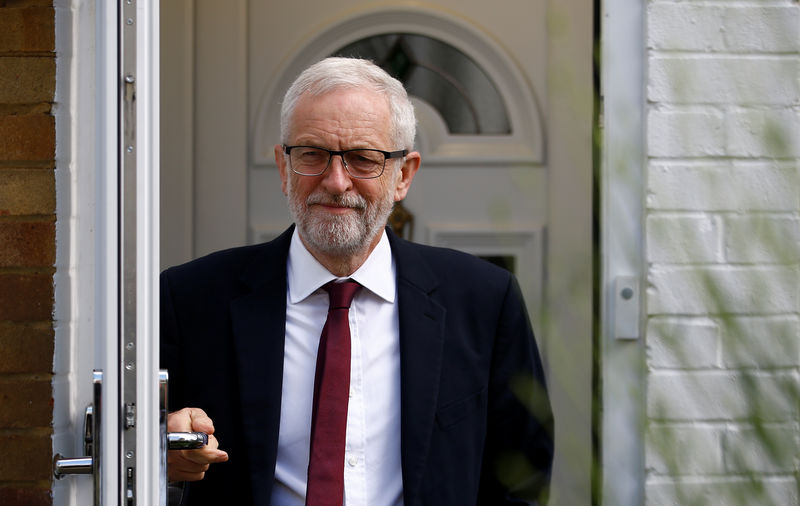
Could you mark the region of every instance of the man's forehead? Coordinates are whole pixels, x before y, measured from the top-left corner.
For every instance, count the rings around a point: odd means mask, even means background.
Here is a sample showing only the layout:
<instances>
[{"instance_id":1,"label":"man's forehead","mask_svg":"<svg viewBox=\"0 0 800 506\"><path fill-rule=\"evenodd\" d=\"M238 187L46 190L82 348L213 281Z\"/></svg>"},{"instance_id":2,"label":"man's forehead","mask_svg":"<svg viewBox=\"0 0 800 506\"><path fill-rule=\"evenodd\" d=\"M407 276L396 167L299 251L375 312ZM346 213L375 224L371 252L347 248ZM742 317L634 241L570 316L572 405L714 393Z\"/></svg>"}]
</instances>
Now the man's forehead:
<instances>
[{"instance_id":1,"label":"man's forehead","mask_svg":"<svg viewBox=\"0 0 800 506\"><path fill-rule=\"evenodd\" d=\"M388 110L389 104L388 97L383 93L377 90L367 87L345 86L340 86L333 88L319 91L313 90L306 91L299 96L295 110L303 105L310 105L315 106L320 103L341 101L346 102L358 102L367 101L372 102L376 105L380 103L385 104Z\"/></svg>"},{"instance_id":2,"label":"man's forehead","mask_svg":"<svg viewBox=\"0 0 800 506\"><path fill-rule=\"evenodd\" d=\"M342 88L320 94L304 93L298 101L291 119L289 131L293 142L298 140L298 137L352 137L356 139L363 137L373 140L388 135L391 127L389 106L385 96L369 89Z\"/></svg>"}]
</instances>

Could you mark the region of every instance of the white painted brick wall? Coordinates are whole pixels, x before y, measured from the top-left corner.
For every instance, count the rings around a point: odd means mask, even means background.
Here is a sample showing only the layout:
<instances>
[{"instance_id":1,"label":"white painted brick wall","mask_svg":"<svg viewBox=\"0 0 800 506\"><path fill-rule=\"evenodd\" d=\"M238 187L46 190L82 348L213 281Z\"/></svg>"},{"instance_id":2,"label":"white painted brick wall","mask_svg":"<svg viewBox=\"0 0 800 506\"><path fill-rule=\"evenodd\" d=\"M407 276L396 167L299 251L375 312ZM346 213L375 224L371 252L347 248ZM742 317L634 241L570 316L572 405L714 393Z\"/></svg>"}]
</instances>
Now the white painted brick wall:
<instances>
[{"instance_id":1,"label":"white painted brick wall","mask_svg":"<svg viewBox=\"0 0 800 506\"><path fill-rule=\"evenodd\" d=\"M800 108L796 104L793 108L787 105L784 109L770 108L746 108L734 109L729 113L725 131L726 145L726 155L736 157L762 157L795 158L800 157ZM769 78L769 76L755 76L759 78Z\"/></svg>"},{"instance_id":2,"label":"white painted brick wall","mask_svg":"<svg viewBox=\"0 0 800 506\"><path fill-rule=\"evenodd\" d=\"M679 476L690 476L700 474L712 474L719 475L725 473L725 460L723 452L723 444L725 432L725 425L707 423L677 424L679 423L665 424L652 423L648 429L648 445L646 450L645 463L649 471L660 475ZM665 452L664 448L669 448L674 451Z\"/></svg>"},{"instance_id":3,"label":"white painted brick wall","mask_svg":"<svg viewBox=\"0 0 800 506\"><path fill-rule=\"evenodd\" d=\"M647 333L647 349L648 363L651 368L656 370L671 369L711 369L720 367L722 334L719 323L709 318L668 317L668 318L651 317L648 322Z\"/></svg>"},{"instance_id":4,"label":"white painted brick wall","mask_svg":"<svg viewBox=\"0 0 800 506\"><path fill-rule=\"evenodd\" d=\"M795 263L800 261L800 217L775 214L766 215L738 215L726 216L723 221L725 233L724 242L724 256L730 263Z\"/></svg>"},{"instance_id":5,"label":"white painted brick wall","mask_svg":"<svg viewBox=\"0 0 800 506\"><path fill-rule=\"evenodd\" d=\"M648 9L648 47L656 50L675 51L691 51L701 53L735 52L752 53L792 53L800 49L800 13L792 2L774 2L756 6L741 2L651 2Z\"/></svg>"},{"instance_id":6,"label":"white painted brick wall","mask_svg":"<svg viewBox=\"0 0 800 506\"><path fill-rule=\"evenodd\" d=\"M728 369L755 368L766 370L784 368L800 368L800 325L796 316L766 316L727 318L721 325L721 366ZM750 336L757 336L759 346L746 346L749 342Z\"/></svg>"},{"instance_id":7,"label":"white painted brick wall","mask_svg":"<svg viewBox=\"0 0 800 506\"><path fill-rule=\"evenodd\" d=\"M800 505L798 482L800 446L800 5L796 0L747 1L743 0L668 1L652 0L647 4L647 136L646 240L647 276L647 439L645 453L645 504L650 505L737 505L748 504Z\"/></svg>"},{"instance_id":8,"label":"white painted brick wall","mask_svg":"<svg viewBox=\"0 0 800 506\"><path fill-rule=\"evenodd\" d=\"M793 473L795 468L795 458L800 449L796 437L796 427L791 424L778 425L766 424L757 429L751 428L733 428L724 432L723 447L724 468L727 473Z\"/></svg>"},{"instance_id":9,"label":"white painted brick wall","mask_svg":"<svg viewBox=\"0 0 800 506\"><path fill-rule=\"evenodd\" d=\"M652 479L648 488L646 502L647 506L726 505L777 506L797 504L797 483L793 477L781 476L767 476L759 482L760 487L756 487L747 476L736 475L729 477L721 477L712 481L694 477L670 478L659 477Z\"/></svg>"},{"instance_id":10,"label":"white painted brick wall","mask_svg":"<svg viewBox=\"0 0 800 506\"><path fill-rule=\"evenodd\" d=\"M796 312L800 287L800 277L797 266L726 265L722 264L709 267L681 267L653 265L648 273L649 283L647 294L647 307L650 315L718 315L725 318L738 314L791 314Z\"/></svg>"},{"instance_id":11,"label":"white painted brick wall","mask_svg":"<svg viewBox=\"0 0 800 506\"><path fill-rule=\"evenodd\" d=\"M786 56L747 56L726 54L721 56L703 54L699 56L681 53L676 55L650 57L649 65L648 97L651 101L661 103L686 104L705 104L724 105L741 103L751 105L782 105L797 103L800 98L800 61Z\"/></svg>"},{"instance_id":12,"label":"white painted brick wall","mask_svg":"<svg viewBox=\"0 0 800 506\"><path fill-rule=\"evenodd\" d=\"M783 371L774 372L770 371L704 370L700 371L652 371L648 383L647 411L652 421L678 421L684 423L692 421L739 422L746 424L756 416L765 421L787 423L795 420L798 414L797 398L786 394L790 392L796 394L797 374Z\"/></svg>"},{"instance_id":13,"label":"white painted brick wall","mask_svg":"<svg viewBox=\"0 0 800 506\"><path fill-rule=\"evenodd\" d=\"M722 159L718 160L705 158L694 160L664 160L651 157L648 170L648 187L647 204L651 216L656 212L672 210L686 212L698 211L715 213L728 211L736 213L766 211L793 213L800 208L800 174L796 162L748 161ZM655 125L650 122L651 135L657 136Z\"/></svg>"}]
</instances>

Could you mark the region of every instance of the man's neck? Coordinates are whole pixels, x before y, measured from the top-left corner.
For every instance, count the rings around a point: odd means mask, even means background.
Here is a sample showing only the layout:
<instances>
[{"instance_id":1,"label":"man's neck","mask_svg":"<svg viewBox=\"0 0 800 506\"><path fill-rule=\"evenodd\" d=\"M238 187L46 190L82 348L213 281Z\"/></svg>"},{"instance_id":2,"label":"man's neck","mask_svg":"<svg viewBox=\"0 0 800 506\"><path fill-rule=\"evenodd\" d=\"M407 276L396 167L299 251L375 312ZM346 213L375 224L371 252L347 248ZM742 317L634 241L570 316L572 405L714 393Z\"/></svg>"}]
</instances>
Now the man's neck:
<instances>
[{"instance_id":1,"label":"man's neck","mask_svg":"<svg viewBox=\"0 0 800 506\"><path fill-rule=\"evenodd\" d=\"M364 263L380 241L384 230L381 230L365 247L355 253L347 255L329 255L310 247L303 237L302 233L299 234L301 241L308 252L323 266L330 272L338 277L346 277L351 275Z\"/></svg>"}]
</instances>

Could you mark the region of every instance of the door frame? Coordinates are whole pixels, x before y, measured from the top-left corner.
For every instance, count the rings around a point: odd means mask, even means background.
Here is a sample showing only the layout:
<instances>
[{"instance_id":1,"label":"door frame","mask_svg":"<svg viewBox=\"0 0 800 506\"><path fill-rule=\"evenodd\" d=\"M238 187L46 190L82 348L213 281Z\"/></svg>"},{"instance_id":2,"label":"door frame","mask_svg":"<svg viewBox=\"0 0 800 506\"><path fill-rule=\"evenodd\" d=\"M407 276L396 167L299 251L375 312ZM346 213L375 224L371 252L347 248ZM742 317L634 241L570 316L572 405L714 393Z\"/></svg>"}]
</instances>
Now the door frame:
<instances>
[{"instance_id":1,"label":"door frame","mask_svg":"<svg viewBox=\"0 0 800 506\"><path fill-rule=\"evenodd\" d=\"M602 3L600 99L603 107L601 156L598 161L600 176L600 271L598 292L600 300L599 371L602 387L600 393L601 413L599 417L601 444L599 468L600 498L602 504L633 506L644 503L645 462L644 449L645 414L645 292L644 283L646 268L644 249L645 172L646 168L645 141L645 11L642 3L635 0L606 0ZM632 290L625 295L625 288Z\"/></svg>"},{"instance_id":2,"label":"door frame","mask_svg":"<svg viewBox=\"0 0 800 506\"><path fill-rule=\"evenodd\" d=\"M125 485L122 476L125 458L136 461L135 497L139 504L158 504L166 485L162 479L159 417L158 344L158 157L159 137L158 122L159 2L129 2L55 1L57 58L56 117L57 252L55 286L54 424L53 453L67 458L83 457L84 410L93 400L92 370L103 370L100 452L102 474L98 493L103 504L121 504ZM130 358L123 356L121 321L123 289L121 266L123 224L120 218L120 166L125 164L120 133L131 127L125 115L135 115L135 196L131 199L135 208L135 312L124 317L135 319L138 333ZM119 385L124 363L136 372L135 406L136 451L126 458L121 450L122 397ZM119 47L122 12L135 35L127 41L136 54L135 108L125 113L121 100L123 78ZM90 477L69 475L53 483L53 502L57 505L93 505L95 485Z\"/></svg>"},{"instance_id":3,"label":"door frame","mask_svg":"<svg viewBox=\"0 0 800 506\"><path fill-rule=\"evenodd\" d=\"M118 325L116 299L118 290L116 258L117 216L116 190L117 96L107 90L116 90L117 47L116 32L116 5L103 2L96 4L67 0L56 4L56 46L58 62L56 95L57 169L57 259L55 281L55 298L54 423L53 454L69 457L83 456L84 409L93 402L92 369L103 369L110 379L118 376L117 348L101 336L115 336ZM70 476L53 482L53 504L58 505L93 504L94 488L93 479L85 476ZM117 461L119 454L115 437L105 432L101 442L102 461ZM115 498L119 480L115 473L105 473L100 496L106 503ZM109 406L118 405L117 387L104 389L103 404ZM100 424L116 427L119 419L116 410L105 410Z\"/></svg>"},{"instance_id":4,"label":"door frame","mask_svg":"<svg viewBox=\"0 0 800 506\"><path fill-rule=\"evenodd\" d=\"M548 372L559 419L556 440L557 447L566 449L555 461L554 493L550 504L577 505L592 503L592 477L596 456L593 449L593 369L594 365L592 216L593 210L592 151L593 109L593 2L589 0L547 0L548 38L546 51L548 63L545 152L548 166L565 168L553 171L548 181L548 193L570 198L551 198L546 207L549 217L545 254L549 267L545 296L545 331L549 341L542 351L549 364L570 363L572 368L550 368ZM173 21L177 23L175 43L184 50L182 61L190 61L195 81L190 83L181 78L164 102L177 103L182 130L173 152L191 153L194 172L180 175L164 193L182 203L166 226L163 236L174 245L166 250L183 251L186 257L171 256L172 263L189 260L219 247L198 238L197 229L208 220L221 224L213 235L228 247L248 242L247 201L229 195L248 195L248 123L234 119L238 114L247 119L248 87L247 82L248 2L243 0L227 3L225 11L212 14L213 3L206 0L189 3L185 0L170 7ZM210 96L209 83L219 79L220 71L208 69L214 59L222 65L224 78L235 91L216 97L213 118L186 111L187 96L194 105ZM217 146L192 146L192 141L212 122L229 125ZM204 192L216 198L201 205L196 195ZM571 171L582 171L581 185L574 186ZM235 26L234 36L226 36L221 27ZM213 165L226 167L225 172L205 170ZM225 205L208 204L215 200ZM187 241L194 245L187 251Z\"/></svg>"}]
</instances>

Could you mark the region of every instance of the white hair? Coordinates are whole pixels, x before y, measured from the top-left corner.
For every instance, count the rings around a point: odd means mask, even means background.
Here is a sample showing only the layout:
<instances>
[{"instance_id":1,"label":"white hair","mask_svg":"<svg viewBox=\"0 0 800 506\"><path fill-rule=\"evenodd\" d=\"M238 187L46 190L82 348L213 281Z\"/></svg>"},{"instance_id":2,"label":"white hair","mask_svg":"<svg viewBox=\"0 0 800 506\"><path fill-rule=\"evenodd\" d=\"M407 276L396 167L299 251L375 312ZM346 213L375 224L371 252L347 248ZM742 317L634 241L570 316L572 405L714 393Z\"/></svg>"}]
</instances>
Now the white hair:
<instances>
[{"instance_id":1,"label":"white hair","mask_svg":"<svg viewBox=\"0 0 800 506\"><path fill-rule=\"evenodd\" d=\"M281 142L287 143L293 113L299 99L305 94L316 96L341 88L363 88L371 90L386 96L391 112L391 138L395 145L390 149L403 149L412 150L416 131L416 120L413 106L408 97L406 90L400 82L371 61L353 58L329 57L311 66L300 74L286 92L281 108L280 128Z\"/></svg>"}]
</instances>

